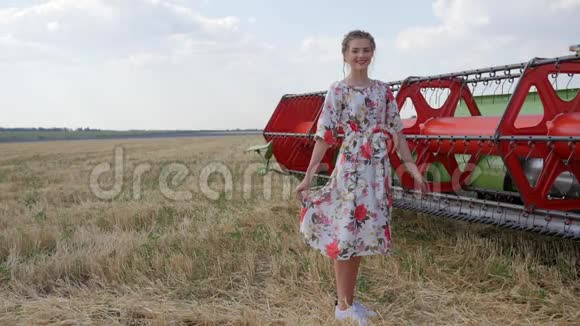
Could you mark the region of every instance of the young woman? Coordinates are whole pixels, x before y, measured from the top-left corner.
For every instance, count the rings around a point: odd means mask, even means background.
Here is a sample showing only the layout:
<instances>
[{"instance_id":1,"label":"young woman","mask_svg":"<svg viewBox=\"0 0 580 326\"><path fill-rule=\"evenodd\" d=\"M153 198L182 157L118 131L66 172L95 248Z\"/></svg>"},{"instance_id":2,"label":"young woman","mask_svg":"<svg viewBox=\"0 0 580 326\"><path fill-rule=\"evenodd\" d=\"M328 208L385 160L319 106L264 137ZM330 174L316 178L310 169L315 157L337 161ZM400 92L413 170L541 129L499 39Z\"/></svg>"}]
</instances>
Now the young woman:
<instances>
[{"instance_id":1,"label":"young woman","mask_svg":"<svg viewBox=\"0 0 580 326\"><path fill-rule=\"evenodd\" d=\"M316 141L308 168L303 180L295 189L296 196L302 202L301 223L300 229L309 245L334 260L338 302L335 309L336 320L350 318L362 323L376 314L354 299L354 289L362 255L390 255L392 250L391 239L391 221L392 195L390 190L391 169L386 147L387 132L391 134L394 146L400 154L407 170L424 190L425 182L413 160L402 131L403 125L399 116L397 105L389 87L383 82L368 78L368 68L375 52L375 41L369 33L357 30L347 33L342 42L343 61L350 67L350 73L343 80L332 83L328 90L322 111L317 124ZM312 180L327 149L336 142L337 126L342 126L345 136L340 149L335 167L326 185L319 190L309 191Z\"/></svg>"}]
</instances>

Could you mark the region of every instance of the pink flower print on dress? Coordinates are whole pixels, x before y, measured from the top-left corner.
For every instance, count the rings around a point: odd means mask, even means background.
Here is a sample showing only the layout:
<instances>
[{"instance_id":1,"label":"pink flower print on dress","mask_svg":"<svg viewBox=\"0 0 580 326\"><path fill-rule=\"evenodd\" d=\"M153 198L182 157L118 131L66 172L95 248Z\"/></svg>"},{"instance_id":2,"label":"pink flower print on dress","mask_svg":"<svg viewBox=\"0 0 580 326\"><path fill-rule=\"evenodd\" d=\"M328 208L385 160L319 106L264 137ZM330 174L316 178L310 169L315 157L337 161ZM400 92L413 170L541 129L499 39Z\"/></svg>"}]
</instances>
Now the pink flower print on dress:
<instances>
[{"instance_id":1,"label":"pink flower print on dress","mask_svg":"<svg viewBox=\"0 0 580 326\"><path fill-rule=\"evenodd\" d=\"M304 219L304 217L307 211L307 208L306 207L302 207L301 212L300 218L300 222L302 223Z\"/></svg>"},{"instance_id":2,"label":"pink flower print on dress","mask_svg":"<svg viewBox=\"0 0 580 326\"><path fill-rule=\"evenodd\" d=\"M319 220L319 221L322 225L327 226L332 225L333 222L332 219L326 216L321 216Z\"/></svg>"},{"instance_id":3,"label":"pink flower print on dress","mask_svg":"<svg viewBox=\"0 0 580 326\"><path fill-rule=\"evenodd\" d=\"M389 242L391 241L390 226L388 225L386 225L384 232L385 237Z\"/></svg>"},{"instance_id":4,"label":"pink flower print on dress","mask_svg":"<svg viewBox=\"0 0 580 326\"><path fill-rule=\"evenodd\" d=\"M361 146L361 156L366 159L368 160L371 159L372 154L372 150L371 143L369 142L367 142Z\"/></svg>"},{"instance_id":5,"label":"pink flower print on dress","mask_svg":"<svg viewBox=\"0 0 580 326\"><path fill-rule=\"evenodd\" d=\"M385 177L384 184L385 190L386 192L390 192L390 179L388 176L386 179Z\"/></svg>"},{"instance_id":6,"label":"pink flower print on dress","mask_svg":"<svg viewBox=\"0 0 580 326\"><path fill-rule=\"evenodd\" d=\"M312 203L316 205L321 205L319 204L330 202L331 197L330 194L331 193L325 193L321 195L316 197L316 199L314 199L313 198Z\"/></svg>"},{"instance_id":7,"label":"pink flower print on dress","mask_svg":"<svg viewBox=\"0 0 580 326\"><path fill-rule=\"evenodd\" d=\"M333 132L330 130L326 130L324 134L324 141L328 143L329 145L333 145L334 143L334 139Z\"/></svg>"},{"instance_id":8,"label":"pink flower print on dress","mask_svg":"<svg viewBox=\"0 0 580 326\"><path fill-rule=\"evenodd\" d=\"M326 203L330 203L332 198L331 197L330 193L328 193L328 194L324 196L324 198L323 202Z\"/></svg>"},{"instance_id":9,"label":"pink flower print on dress","mask_svg":"<svg viewBox=\"0 0 580 326\"><path fill-rule=\"evenodd\" d=\"M349 232L354 233L355 229L356 229L355 224L356 223L352 222L348 224L346 228Z\"/></svg>"},{"instance_id":10,"label":"pink flower print on dress","mask_svg":"<svg viewBox=\"0 0 580 326\"><path fill-rule=\"evenodd\" d=\"M357 132L359 131L359 128L355 121L351 120L349 122L349 126L351 127L352 131Z\"/></svg>"},{"instance_id":11,"label":"pink flower print on dress","mask_svg":"<svg viewBox=\"0 0 580 326\"><path fill-rule=\"evenodd\" d=\"M340 252L338 246L338 241L336 240L331 243L327 245L326 246L326 253L330 258L335 259L337 258Z\"/></svg>"},{"instance_id":12,"label":"pink flower print on dress","mask_svg":"<svg viewBox=\"0 0 580 326\"><path fill-rule=\"evenodd\" d=\"M366 206L363 204L356 206L354 214L356 220L360 222L364 221L367 215L367 211L368 213Z\"/></svg>"}]
</instances>

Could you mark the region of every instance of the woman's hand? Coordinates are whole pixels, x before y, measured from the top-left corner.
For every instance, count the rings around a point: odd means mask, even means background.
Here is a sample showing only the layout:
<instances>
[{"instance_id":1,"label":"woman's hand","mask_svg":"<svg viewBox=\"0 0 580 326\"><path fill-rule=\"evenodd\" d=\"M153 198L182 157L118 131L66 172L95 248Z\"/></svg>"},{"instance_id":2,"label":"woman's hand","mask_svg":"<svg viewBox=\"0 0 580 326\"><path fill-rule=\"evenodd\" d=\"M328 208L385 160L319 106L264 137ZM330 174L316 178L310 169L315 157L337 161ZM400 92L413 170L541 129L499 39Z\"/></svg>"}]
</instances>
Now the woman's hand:
<instances>
[{"instance_id":1,"label":"woman's hand","mask_svg":"<svg viewBox=\"0 0 580 326\"><path fill-rule=\"evenodd\" d=\"M392 133L389 131L385 129L385 130L391 137L392 143L392 147L390 150L390 152L394 152L398 151L400 138L398 133Z\"/></svg>"},{"instance_id":2,"label":"woman's hand","mask_svg":"<svg viewBox=\"0 0 580 326\"><path fill-rule=\"evenodd\" d=\"M301 195L302 191L304 191L310 189L311 183L311 179L305 177L300 184L296 187L294 191L296 198L300 201L302 200L302 196Z\"/></svg>"},{"instance_id":3,"label":"woman's hand","mask_svg":"<svg viewBox=\"0 0 580 326\"><path fill-rule=\"evenodd\" d=\"M410 173L418 189L421 193L426 193L429 191L429 187L428 183L418 170L418 169L414 163L410 163L416 167L411 169L414 173Z\"/></svg>"},{"instance_id":4,"label":"woman's hand","mask_svg":"<svg viewBox=\"0 0 580 326\"><path fill-rule=\"evenodd\" d=\"M393 140L393 149L397 151L401 156L404 165L406 170L412 177L414 181L416 187L423 193L428 192L429 188L427 181L425 180L414 161L410 151L405 137L401 131L397 133L390 133Z\"/></svg>"}]
</instances>

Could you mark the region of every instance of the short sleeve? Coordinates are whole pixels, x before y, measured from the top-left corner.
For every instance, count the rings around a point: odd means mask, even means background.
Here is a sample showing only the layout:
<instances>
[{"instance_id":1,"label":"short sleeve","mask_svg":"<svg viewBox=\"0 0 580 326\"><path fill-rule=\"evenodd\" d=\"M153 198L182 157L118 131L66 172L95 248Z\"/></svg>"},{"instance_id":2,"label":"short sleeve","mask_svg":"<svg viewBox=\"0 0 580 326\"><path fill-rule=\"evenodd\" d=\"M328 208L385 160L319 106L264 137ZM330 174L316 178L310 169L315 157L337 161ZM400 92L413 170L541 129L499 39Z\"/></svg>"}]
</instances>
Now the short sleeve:
<instances>
[{"instance_id":1,"label":"short sleeve","mask_svg":"<svg viewBox=\"0 0 580 326\"><path fill-rule=\"evenodd\" d=\"M398 133L402 131L404 127L401 118L400 118L398 106L395 99L390 87L387 86L386 97L386 129L391 133Z\"/></svg>"},{"instance_id":2,"label":"short sleeve","mask_svg":"<svg viewBox=\"0 0 580 326\"><path fill-rule=\"evenodd\" d=\"M327 144L332 145L336 142L338 131L337 131L340 119L340 108L342 104L340 100L340 89L334 83L327 92L321 113L318 119L316 131L313 139L323 139Z\"/></svg>"}]
</instances>

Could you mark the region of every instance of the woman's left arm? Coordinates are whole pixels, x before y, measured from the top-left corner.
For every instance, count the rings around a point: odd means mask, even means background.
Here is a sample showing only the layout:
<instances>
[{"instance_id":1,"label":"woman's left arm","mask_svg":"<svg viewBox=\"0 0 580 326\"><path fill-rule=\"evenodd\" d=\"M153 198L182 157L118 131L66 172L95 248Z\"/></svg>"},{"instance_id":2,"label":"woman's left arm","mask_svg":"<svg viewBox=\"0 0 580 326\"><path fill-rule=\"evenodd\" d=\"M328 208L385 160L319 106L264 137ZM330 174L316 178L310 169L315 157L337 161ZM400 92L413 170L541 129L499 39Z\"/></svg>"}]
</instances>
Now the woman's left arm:
<instances>
[{"instance_id":1,"label":"woman's left arm","mask_svg":"<svg viewBox=\"0 0 580 326\"><path fill-rule=\"evenodd\" d=\"M403 132L404 126L399 114L399 109L396 101L391 89L387 86L386 95L386 99L387 103L385 121L387 122L386 131L390 133L392 137L394 149L399 153L402 159L404 167L410 173L419 189L425 193L428 189L427 183L421 174L412 156L406 140L406 138Z\"/></svg>"},{"instance_id":2,"label":"woman's left arm","mask_svg":"<svg viewBox=\"0 0 580 326\"><path fill-rule=\"evenodd\" d=\"M426 192L428 188L427 183L420 172L412 156L406 140L406 138L402 131L400 131L395 133L391 133L393 140L394 149L400 154L403 164L405 168L411 175L415 181L416 185L419 185L419 189L424 192Z\"/></svg>"}]
</instances>

